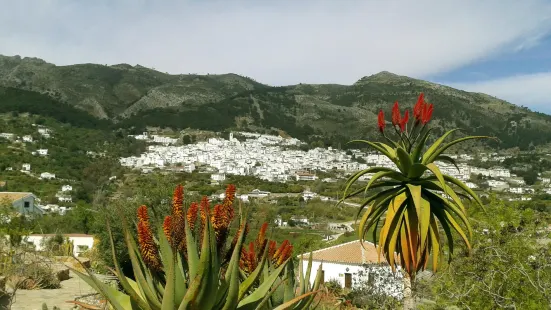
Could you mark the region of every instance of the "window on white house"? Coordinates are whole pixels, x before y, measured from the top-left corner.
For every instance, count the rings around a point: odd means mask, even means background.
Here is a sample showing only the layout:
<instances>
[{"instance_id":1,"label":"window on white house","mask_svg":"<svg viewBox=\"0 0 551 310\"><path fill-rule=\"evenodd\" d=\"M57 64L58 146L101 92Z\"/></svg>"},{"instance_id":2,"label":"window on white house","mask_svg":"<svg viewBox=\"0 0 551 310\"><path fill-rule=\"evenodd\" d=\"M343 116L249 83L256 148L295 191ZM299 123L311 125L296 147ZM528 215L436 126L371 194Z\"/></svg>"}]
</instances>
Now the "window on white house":
<instances>
[{"instance_id":1,"label":"window on white house","mask_svg":"<svg viewBox=\"0 0 551 310\"><path fill-rule=\"evenodd\" d=\"M30 206L30 202L29 201L25 201L24 203L24 207L27 208L31 207Z\"/></svg>"}]
</instances>

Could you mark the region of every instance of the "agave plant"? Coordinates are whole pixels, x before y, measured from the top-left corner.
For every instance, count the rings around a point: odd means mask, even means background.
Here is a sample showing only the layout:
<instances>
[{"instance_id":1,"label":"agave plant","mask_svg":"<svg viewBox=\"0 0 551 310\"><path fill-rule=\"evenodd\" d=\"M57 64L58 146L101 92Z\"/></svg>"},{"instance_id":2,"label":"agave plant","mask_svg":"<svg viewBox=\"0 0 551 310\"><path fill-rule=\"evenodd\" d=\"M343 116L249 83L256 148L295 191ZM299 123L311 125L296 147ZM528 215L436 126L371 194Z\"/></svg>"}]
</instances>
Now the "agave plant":
<instances>
[{"instance_id":1,"label":"agave plant","mask_svg":"<svg viewBox=\"0 0 551 310\"><path fill-rule=\"evenodd\" d=\"M400 264L412 280L417 272L426 268L432 254L432 267L435 272L438 267L442 249L441 230L446 235L450 261L454 250L453 233L457 233L470 251L470 240L472 232L465 206L461 198L472 200L482 206L482 202L472 190L459 180L442 173L435 161L449 162L459 169L454 159L444 154L450 147L464 141L491 137L483 136L466 136L444 143L448 137L459 129L454 129L445 133L426 149L431 132L428 126L432 116L433 106L425 101L423 93L421 93L413 109L413 119L409 120L409 109L402 115L397 101L393 106L391 125L394 130L395 141L386 131L387 125L382 109L378 116L378 128L383 137L388 143L359 140L351 141L365 144L386 156L396 167L373 167L355 173L348 179L342 200L369 192L359 209L358 219L362 210L367 208L359 222L359 238L364 240L369 230L373 229L373 238L378 245L379 260L382 254L393 269ZM366 185L351 191L351 186L357 183L358 179L367 174L373 174Z\"/></svg>"},{"instance_id":2,"label":"agave plant","mask_svg":"<svg viewBox=\"0 0 551 310\"><path fill-rule=\"evenodd\" d=\"M295 279L286 277L286 268L291 262L291 252L287 245L280 247L280 251L270 253L270 241L265 238L265 226L257 238L259 252L255 252L254 264L245 264L249 258L243 258L246 251L242 246L248 230L245 214L241 218L237 232L228 246L230 226L235 215L234 208L235 188L232 184L227 187L224 201L211 208L207 197L203 197L200 203L192 203L185 211L183 207L183 188L180 184L174 191L171 215L165 218L155 238L146 205L137 209L137 243L128 224L124 224L124 233L134 274L135 280L130 279L123 274L115 257L114 260L114 271L120 282L123 292L102 283L87 269L87 274L72 270L107 299L113 309L169 310L200 309L306 309L311 305L319 285L311 287L307 290L300 290L300 295L295 295ZM292 294L288 294L280 303L274 304L270 297L284 281L290 281L287 286ZM114 242L111 234L111 248L114 255ZM317 273L321 279L321 266Z\"/></svg>"}]
</instances>

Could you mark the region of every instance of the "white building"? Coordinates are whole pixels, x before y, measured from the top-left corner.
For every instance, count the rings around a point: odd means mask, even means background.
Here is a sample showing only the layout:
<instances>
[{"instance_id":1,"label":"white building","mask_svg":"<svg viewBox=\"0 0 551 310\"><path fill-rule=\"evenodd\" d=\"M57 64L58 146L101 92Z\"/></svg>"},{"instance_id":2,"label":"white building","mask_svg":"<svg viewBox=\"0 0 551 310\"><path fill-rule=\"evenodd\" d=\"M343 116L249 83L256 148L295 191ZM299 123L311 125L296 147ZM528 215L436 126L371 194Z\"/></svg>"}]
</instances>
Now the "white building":
<instances>
[{"instance_id":1,"label":"white building","mask_svg":"<svg viewBox=\"0 0 551 310\"><path fill-rule=\"evenodd\" d=\"M25 143L26 142L32 143L33 141L33 137L29 135L26 135L22 137L22 139Z\"/></svg>"},{"instance_id":2,"label":"white building","mask_svg":"<svg viewBox=\"0 0 551 310\"><path fill-rule=\"evenodd\" d=\"M59 202L72 202L72 197L63 193L58 193L57 195L56 193L56 198L57 198Z\"/></svg>"},{"instance_id":3,"label":"white building","mask_svg":"<svg viewBox=\"0 0 551 310\"><path fill-rule=\"evenodd\" d=\"M214 174L211 174L210 178L212 179L210 180L217 181L223 181L227 178L226 177L224 173L218 173Z\"/></svg>"},{"instance_id":4,"label":"white building","mask_svg":"<svg viewBox=\"0 0 551 310\"><path fill-rule=\"evenodd\" d=\"M15 136L13 133L0 133L0 138L3 138L9 140L13 140Z\"/></svg>"},{"instance_id":5,"label":"white building","mask_svg":"<svg viewBox=\"0 0 551 310\"><path fill-rule=\"evenodd\" d=\"M38 155L43 156L47 156L48 154L48 149L38 149L37 151Z\"/></svg>"},{"instance_id":6,"label":"white building","mask_svg":"<svg viewBox=\"0 0 551 310\"><path fill-rule=\"evenodd\" d=\"M70 185L64 185L61 187L61 191L64 192L68 192L73 190L72 186Z\"/></svg>"},{"instance_id":7,"label":"white building","mask_svg":"<svg viewBox=\"0 0 551 310\"><path fill-rule=\"evenodd\" d=\"M38 128L38 133L45 138L50 138L51 134L50 136L50 130L47 128Z\"/></svg>"},{"instance_id":8,"label":"white building","mask_svg":"<svg viewBox=\"0 0 551 310\"><path fill-rule=\"evenodd\" d=\"M317 180L317 176L314 174L302 171L298 171L295 175L296 181L313 181Z\"/></svg>"},{"instance_id":9,"label":"white building","mask_svg":"<svg viewBox=\"0 0 551 310\"><path fill-rule=\"evenodd\" d=\"M371 242L364 242L363 247L359 240L358 240L319 250L313 252L312 267L310 278L310 283L313 284L315 280L318 268L322 265L322 281L325 282L332 280L336 280L343 288L351 288L356 287L367 281L379 288L381 292L399 299L403 298L403 287L402 276L400 272L393 274L389 265L385 263L379 263L376 247ZM306 270L310 253L306 253L298 256L302 260L303 270Z\"/></svg>"},{"instance_id":10,"label":"white building","mask_svg":"<svg viewBox=\"0 0 551 310\"><path fill-rule=\"evenodd\" d=\"M270 194L270 192L264 191L262 191L258 189L255 189L249 193L248 196L249 197L263 198L269 196Z\"/></svg>"},{"instance_id":11,"label":"white building","mask_svg":"<svg viewBox=\"0 0 551 310\"><path fill-rule=\"evenodd\" d=\"M30 171L31 169L31 165L27 163L23 163L25 164L22 164L22 171Z\"/></svg>"},{"instance_id":12,"label":"white building","mask_svg":"<svg viewBox=\"0 0 551 310\"><path fill-rule=\"evenodd\" d=\"M44 172L40 174L40 179L55 179L55 174L53 174L48 172Z\"/></svg>"},{"instance_id":13,"label":"white building","mask_svg":"<svg viewBox=\"0 0 551 310\"><path fill-rule=\"evenodd\" d=\"M68 239L74 243L73 252L74 256L79 256L83 252L89 249L92 249L94 245L94 238L92 235L82 234L64 234L63 237ZM25 238L26 242L33 244L38 251L43 250L44 239L49 238L55 237L55 234L32 234Z\"/></svg>"},{"instance_id":14,"label":"white building","mask_svg":"<svg viewBox=\"0 0 551 310\"><path fill-rule=\"evenodd\" d=\"M302 193L302 197L307 201L312 199L318 196L317 195L317 194L313 192L306 190Z\"/></svg>"}]
</instances>

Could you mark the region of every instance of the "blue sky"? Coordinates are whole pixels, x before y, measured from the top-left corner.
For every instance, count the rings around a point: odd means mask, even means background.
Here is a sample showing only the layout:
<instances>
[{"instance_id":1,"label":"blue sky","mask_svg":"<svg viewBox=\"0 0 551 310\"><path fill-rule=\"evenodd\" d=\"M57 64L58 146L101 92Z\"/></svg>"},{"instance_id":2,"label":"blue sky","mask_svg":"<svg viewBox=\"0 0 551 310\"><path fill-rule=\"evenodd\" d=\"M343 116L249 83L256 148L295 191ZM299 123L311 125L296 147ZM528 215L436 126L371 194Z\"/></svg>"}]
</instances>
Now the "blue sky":
<instances>
[{"instance_id":1,"label":"blue sky","mask_svg":"<svg viewBox=\"0 0 551 310\"><path fill-rule=\"evenodd\" d=\"M551 114L551 1L547 0L384 0L225 0L99 0L95 1L75 0L0 0L0 54L41 58L58 65L81 63L115 64L120 63L139 64L168 73L238 73L272 85L285 85L299 83L330 83L351 84L363 77L383 70L436 82L471 91L484 92L520 105Z\"/></svg>"}]
</instances>

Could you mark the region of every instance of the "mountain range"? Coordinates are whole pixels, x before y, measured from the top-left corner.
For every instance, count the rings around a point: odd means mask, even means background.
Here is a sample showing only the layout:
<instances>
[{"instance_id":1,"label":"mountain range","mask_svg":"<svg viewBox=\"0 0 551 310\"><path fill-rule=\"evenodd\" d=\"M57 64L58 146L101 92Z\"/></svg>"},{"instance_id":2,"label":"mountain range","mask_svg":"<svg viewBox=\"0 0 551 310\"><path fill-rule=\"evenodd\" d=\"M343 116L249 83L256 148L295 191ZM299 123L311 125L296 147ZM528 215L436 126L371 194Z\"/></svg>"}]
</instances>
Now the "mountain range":
<instances>
[{"instance_id":1,"label":"mountain range","mask_svg":"<svg viewBox=\"0 0 551 310\"><path fill-rule=\"evenodd\" d=\"M116 65L84 64L57 66L40 59L0 55L0 112L29 112L54 117L78 126L106 126L110 128L133 128L137 131L150 127L188 128L221 131L229 129L280 132L308 141L347 141L351 139L376 137L376 113L381 109L390 112L391 104L398 100L403 107L412 107L420 92L424 92L427 100L435 105L434 114L436 132L458 127L468 134L480 134L496 136L502 141L495 146L502 148L518 147L525 149L551 142L551 116L535 112L488 95L468 92L425 81L383 72L362 78L352 85L322 84L303 84L275 87L263 84L253 79L235 74L207 75L188 74L172 75L138 65L120 64Z\"/></svg>"}]
</instances>

